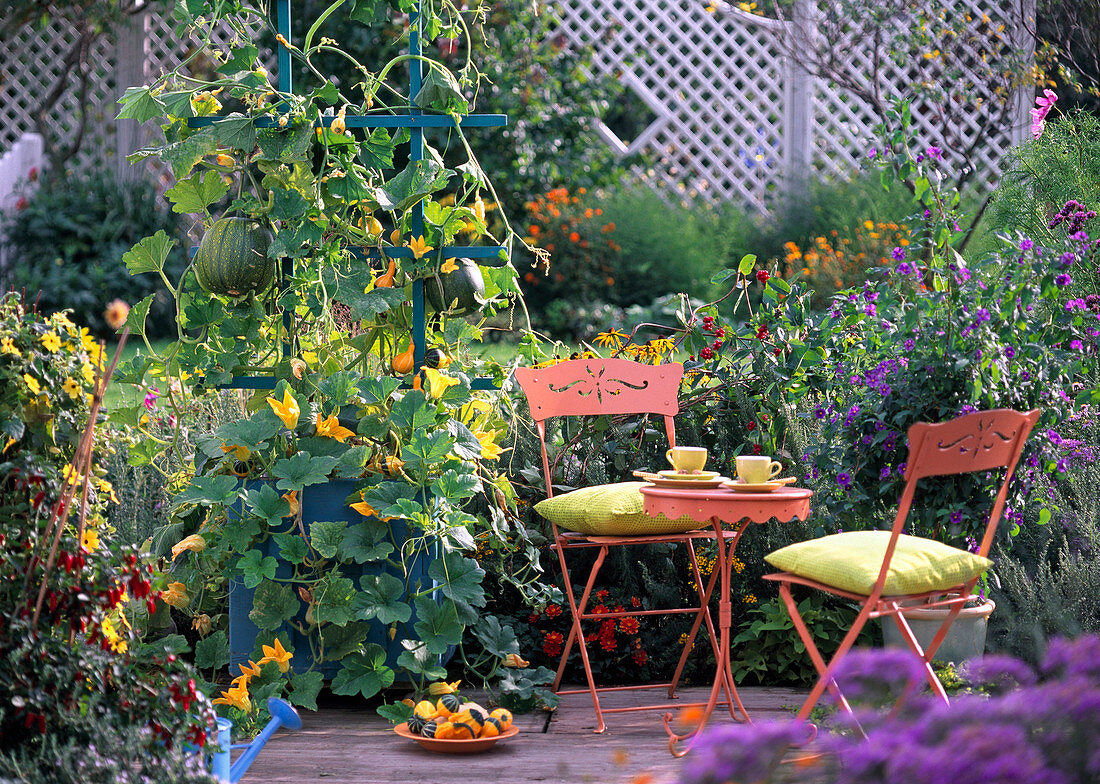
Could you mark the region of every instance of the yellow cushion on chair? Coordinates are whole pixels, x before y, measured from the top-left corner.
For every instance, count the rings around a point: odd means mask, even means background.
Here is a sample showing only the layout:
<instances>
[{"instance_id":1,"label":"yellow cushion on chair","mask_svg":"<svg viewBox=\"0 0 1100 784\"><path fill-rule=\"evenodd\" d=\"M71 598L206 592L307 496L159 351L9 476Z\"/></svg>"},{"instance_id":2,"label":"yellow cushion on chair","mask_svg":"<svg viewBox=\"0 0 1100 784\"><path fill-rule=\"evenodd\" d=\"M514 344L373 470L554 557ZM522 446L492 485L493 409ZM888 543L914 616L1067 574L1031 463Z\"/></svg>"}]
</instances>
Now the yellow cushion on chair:
<instances>
[{"instance_id":1,"label":"yellow cushion on chair","mask_svg":"<svg viewBox=\"0 0 1100 784\"><path fill-rule=\"evenodd\" d=\"M841 533L791 545L765 556L766 562L779 569L853 594L870 595L878 576L890 536L890 531L862 531ZM989 559L935 541L903 534L899 537L884 586L883 595L890 596L918 594L947 589L974 578L992 566Z\"/></svg>"},{"instance_id":2,"label":"yellow cushion on chair","mask_svg":"<svg viewBox=\"0 0 1100 784\"><path fill-rule=\"evenodd\" d=\"M673 520L663 516L652 517L643 511L644 498L639 491L645 482L625 482L583 488L538 502L534 508L543 517L565 530L592 535L637 536L679 533L699 529L708 524L698 522L686 516Z\"/></svg>"}]
</instances>

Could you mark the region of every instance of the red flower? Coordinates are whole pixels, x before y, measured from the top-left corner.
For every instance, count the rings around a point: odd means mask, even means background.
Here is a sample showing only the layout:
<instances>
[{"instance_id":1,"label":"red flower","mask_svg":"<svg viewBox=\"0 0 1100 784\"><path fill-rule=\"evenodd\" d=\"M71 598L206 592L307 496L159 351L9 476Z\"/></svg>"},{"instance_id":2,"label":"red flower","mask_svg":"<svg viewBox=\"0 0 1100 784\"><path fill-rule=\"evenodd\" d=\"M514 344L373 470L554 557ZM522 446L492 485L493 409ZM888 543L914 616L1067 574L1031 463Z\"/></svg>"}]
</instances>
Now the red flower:
<instances>
[{"instance_id":1,"label":"red flower","mask_svg":"<svg viewBox=\"0 0 1100 784\"><path fill-rule=\"evenodd\" d=\"M24 196L20 196L15 202L15 206L17 211L21 211L27 208L29 204L28 200Z\"/></svg>"},{"instance_id":2,"label":"red flower","mask_svg":"<svg viewBox=\"0 0 1100 784\"><path fill-rule=\"evenodd\" d=\"M550 604L545 608L545 613L548 618L554 618L562 614L562 608L558 605L554 604Z\"/></svg>"},{"instance_id":3,"label":"red flower","mask_svg":"<svg viewBox=\"0 0 1100 784\"><path fill-rule=\"evenodd\" d=\"M529 616L529 624L533 624L538 622L541 616L538 612L532 612Z\"/></svg>"},{"instance_id":4,"label":"red flower","mask_svg":"<svg viewBox=\"0 0 1100 784\"><path fill-rule=\"evenodd\" d=\"M609 595L609 591L605 589L600 589L595 594L596 598L601 600L606 599Z\"/></svg>"},{"instance_id":5,"label":"red flower","mask_svg":"<svg viewBox=\"0 0 1100 784\"><path fill-rule=\"evenodd\" d=\"M598 604L592 611L593 614L605 614L608 612L608 608L602 604Z\"/></svg>"},{"instance_id":6,"label":"red flower","mask_svg":"<svg viewBox=\"0 0 1100 784\"><path fill-rule=\"evenodd\" d=\"M560 655L563 649L564 637L560 632L547 632L543 639L542 649L545 654L551 657Z\"/></svg>"},{"instance_id":7,"label":"red flower","mask_svg":"<svg viewBox=\"0 0 1100 784\"><path fill-rule=\"evenodd\" d=\"M641 608L642 604L641 600L637 596L631 597L631 601L632 607L637 608Z\"/></svg>"},{"instance_id":8,"label":"red flower","mask_svg":"<svg viewBox=\"0 0 1100 784\"><path fill-rule=\"evenodd\" d=\"M632 658L636 665L640 667L645 665L648 660L648 655L646 651L640 647L637 647L632 654Z\"/></svg>"},{"instance_id":9,"label":"red flower","mask_svg":"<svg viewBox=\"0 0 1100 784\"><path fill-rule=\"evenodd\" d=\"M621 619L619 625L619 629L622 633L630 635L637 635L640 630L640 624L637 618L628 616Z\"/></svg>"}]
</instances>

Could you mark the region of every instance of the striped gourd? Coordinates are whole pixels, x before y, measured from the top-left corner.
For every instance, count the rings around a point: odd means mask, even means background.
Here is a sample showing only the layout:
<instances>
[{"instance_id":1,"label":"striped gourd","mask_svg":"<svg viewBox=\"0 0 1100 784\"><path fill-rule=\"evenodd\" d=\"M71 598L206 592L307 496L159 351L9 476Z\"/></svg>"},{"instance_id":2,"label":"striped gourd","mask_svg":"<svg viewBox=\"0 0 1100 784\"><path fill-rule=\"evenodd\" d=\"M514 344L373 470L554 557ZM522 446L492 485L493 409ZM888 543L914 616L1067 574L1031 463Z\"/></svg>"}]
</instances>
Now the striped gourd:
<instances>
[{"instance_id":1,"label":"striped gourd","mask_svg":"<svg viewBox=\"0 0 1100 784\"><path fill-rule=\"evenodd\" d=\"M260 223L245 217L222 217L203 236L194 260L194 268L200 287L211 293L226 296L239 296L252 292L261 292L270 286L275 276L275 262L267 256L272 236Z\"/></svg>"}]
</instances>

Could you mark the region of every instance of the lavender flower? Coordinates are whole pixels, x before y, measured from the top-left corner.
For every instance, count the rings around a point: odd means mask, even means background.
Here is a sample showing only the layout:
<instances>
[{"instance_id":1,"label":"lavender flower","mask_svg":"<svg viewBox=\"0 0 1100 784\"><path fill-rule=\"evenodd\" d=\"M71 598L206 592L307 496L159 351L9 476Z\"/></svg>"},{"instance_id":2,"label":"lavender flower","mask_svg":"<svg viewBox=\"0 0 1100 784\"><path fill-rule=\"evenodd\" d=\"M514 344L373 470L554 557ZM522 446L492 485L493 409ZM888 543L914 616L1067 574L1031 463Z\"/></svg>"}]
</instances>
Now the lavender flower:
<instances>
[{"instance_id":1,"label":"lavender flower","mask_svg":"<svg viewBox=\"0 0 1100 784\"><path fill-rule=\"evenodd\" d=\"M850 474L842 472L837 475L837 483L841 488L846 490L851 487L852 481Z\"/></svg>"}]
</instances>

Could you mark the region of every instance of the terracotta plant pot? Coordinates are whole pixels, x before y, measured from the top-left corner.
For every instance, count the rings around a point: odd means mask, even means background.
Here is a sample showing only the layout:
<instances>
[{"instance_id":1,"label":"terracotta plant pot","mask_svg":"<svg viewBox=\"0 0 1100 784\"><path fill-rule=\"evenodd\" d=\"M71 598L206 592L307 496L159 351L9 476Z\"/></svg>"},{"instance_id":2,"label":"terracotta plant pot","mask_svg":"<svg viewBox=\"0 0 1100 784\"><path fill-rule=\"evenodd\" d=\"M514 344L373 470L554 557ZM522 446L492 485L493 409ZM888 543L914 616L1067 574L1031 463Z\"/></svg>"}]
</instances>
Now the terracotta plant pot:
<instances>
[{"instance_id":1,"label":"terracotta plant pot","mask_svg":"<svg viewBox=\"0 0 1100 784\"><path fill-rule=\"evenodd\" d=\"M933 658L937 660L959 663L984 653L987 625L989 616L995 608L995 602L986 599L982 604L961 610ZM923 649L930 643L949 611L943 608L907 610L905 617ZM896 624L892 618L881 618L884 644L889 647L905 648L906 645Z\"/></svg>"}]
</instances>

